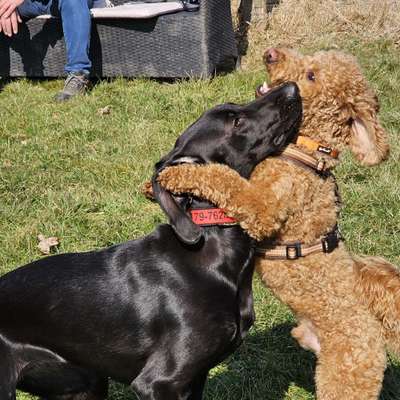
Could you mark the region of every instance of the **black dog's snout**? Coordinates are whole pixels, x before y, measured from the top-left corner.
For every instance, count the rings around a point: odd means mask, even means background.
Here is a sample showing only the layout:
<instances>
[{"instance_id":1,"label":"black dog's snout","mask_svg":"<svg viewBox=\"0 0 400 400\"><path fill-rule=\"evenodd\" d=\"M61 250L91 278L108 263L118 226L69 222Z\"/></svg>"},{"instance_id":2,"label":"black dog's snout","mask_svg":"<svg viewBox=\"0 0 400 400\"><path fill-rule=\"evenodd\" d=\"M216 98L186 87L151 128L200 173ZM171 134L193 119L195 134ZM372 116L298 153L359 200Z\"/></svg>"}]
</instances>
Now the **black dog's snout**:
<instances>
[{"instance_id":1,"label":"black dog's snout","mask_svg":"<svg viewBox=\"0 0 400 400\"><path fill-rule=\"evenodd\" d=\"M299 112L301 115L301 108L302 110L300 91L296 83L292 82L288 82L281 86L280 87L280 96L278 101L281 105L281 113L286 119L286 115Z\"/></svg>"},{"instance_id":2,"label":"black dog's snout","mask_svg":"<svg viewBox=\"0 0 400 400\"><path fill-rule=\"evenodd\" d=\"M282 88L283 93L289 101L290 100L295 100L299 98L300 96L299 88L298 87L296 83L292 82L287 82Z\"/></svg>"},{"instance_id":3,"label":"black dog's snout","mask_svg":"<svg viewBox=\"0 0 400 400\"><path fill-rule=\"evenodd\" d=\"M261 102L265 104L271 101L275 102L275 104L280 104L284 106L295 103L301 103L300 91L296 83L292 82L286 82L286 83L276 86L269 91L268 91L267 95L263 95L258 97Z\"/></svg>"}]
</instances>

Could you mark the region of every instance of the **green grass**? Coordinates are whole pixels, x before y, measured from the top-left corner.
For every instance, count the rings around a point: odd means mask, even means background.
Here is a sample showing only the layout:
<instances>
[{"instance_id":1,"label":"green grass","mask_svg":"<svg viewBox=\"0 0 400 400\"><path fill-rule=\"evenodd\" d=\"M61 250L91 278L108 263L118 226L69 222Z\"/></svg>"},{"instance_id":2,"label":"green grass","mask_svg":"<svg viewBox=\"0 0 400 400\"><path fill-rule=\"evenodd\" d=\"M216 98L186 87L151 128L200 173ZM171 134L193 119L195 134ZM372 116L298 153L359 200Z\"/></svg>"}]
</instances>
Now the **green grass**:
<instances>
[{"instance_id":1,"label":"green grass","mask_svg":"<svg viewBox=\"0 0 400 400\"><path fill-rule=\"evenodd\" d=\"M164 219L157 205L148 202L140 194L140 186L151 177L153 164L172 147L177 136L206 109L220 102L245 102L252 99L255 86L265 78L262 71L230 74L203 81L190 80L171 84L148 80L118 80L98 83L90 94L62 105L55 104L51 97L62 87L63 81L34 81L16 80L5 85L0 95L0 273L5 273L20 265L41 257L37 247L38 233L57 236L62 240L57 252L82 251L102 247L144 235ZM342 214L341 227L351 250L361 253L381 255L400 265L400 143L400 52L383 41L363 48L356 41L348 43L348 49L358 56L381 101L381 119L391 138L392 152L390 160L379 167L368 169L357 166L348 154L336 174L346 205ZM256 301L257 323L241 348L235 355L212 371L206 390L206 399L255 400L314 400L313 375L315 361L313 355L300 349L289 334L294 319L289 310L269 294L255 277L254 293ZM395 360L388 369L382 400L400 399L400 371ZM110 399L135 399L128 389L113 383ZM111 114L102 116L96 111L107 105L111 105ZM20 392L18 400L32 398Z\"/></svg>"}]
</instances>

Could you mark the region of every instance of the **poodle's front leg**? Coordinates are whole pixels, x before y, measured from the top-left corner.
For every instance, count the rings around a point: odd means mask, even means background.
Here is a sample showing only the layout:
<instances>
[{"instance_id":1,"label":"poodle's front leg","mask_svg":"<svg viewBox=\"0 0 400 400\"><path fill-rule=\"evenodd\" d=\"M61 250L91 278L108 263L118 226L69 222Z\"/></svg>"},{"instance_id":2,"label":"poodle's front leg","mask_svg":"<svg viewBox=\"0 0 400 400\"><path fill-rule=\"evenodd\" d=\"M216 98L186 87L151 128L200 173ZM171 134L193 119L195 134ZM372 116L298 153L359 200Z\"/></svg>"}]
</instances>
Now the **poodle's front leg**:
<instances>
[{"instance_id":1,"label":"poodle's front leg","mask_svg":"<svg viewBox=\"0 0 400 400\"><path fill-rule=\"evenodd\" d=\"M158 180L164 188L178 194L183 193L190 193L196 196L204 198L211 201L219 206L224 207L234 200L241 194L250 192L250 185L249 181L241 177L237 172L222 164L204 164L200 165L188 164L183 164L166 168L158 175Z\"/></svg>"},{"instance_id":2,"label":"poodle's front leg","mask_svg":"<svg viewBox=\"0 0 400 400\"><path fill-rule=\"evenodd\" d=\"M356 336L353 332L344 332L330 338L322 341L316 369L316 392L318 400L377 400L381 391L384 372L386 367L386 354L383 343L379 336L370 334L369 330L370 326L364 326L365 335ZM371 332L376 332L373 328Z\"/></svg>"},{"instance_id":3,"label":"poodle's front leg","mask_svg":"<svg viewBox=\"0 0 400 400\"><path fill-rule=\"evenodd\" d=\"M183 164L181 165L167 168L161 172L158 178L161 185L165 188L175 193L189 193L207 200L224 209L228 215L238 220L240 224L253 238L260 240L275 233L281 226L282 221L286 220L287 216L285 202L277 198L276 194L265 184L261 187L243 178L236 172L225 165L215 164L195 165Z\"/></svg>"}]
</instances>

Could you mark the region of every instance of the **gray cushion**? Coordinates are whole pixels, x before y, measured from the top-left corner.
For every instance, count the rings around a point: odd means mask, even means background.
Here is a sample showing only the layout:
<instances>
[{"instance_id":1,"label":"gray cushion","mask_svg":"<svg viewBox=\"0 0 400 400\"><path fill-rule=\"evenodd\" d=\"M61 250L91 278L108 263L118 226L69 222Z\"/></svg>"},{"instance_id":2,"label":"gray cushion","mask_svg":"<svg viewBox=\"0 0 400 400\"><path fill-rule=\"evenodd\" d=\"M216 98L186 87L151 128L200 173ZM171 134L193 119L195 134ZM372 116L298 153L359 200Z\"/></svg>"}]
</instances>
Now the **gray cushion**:
<instances>
[{"instance_id":1,"label":"gray cushion","mask_svg":"<svg viewBox=\"0 0 400 400\"><path fill-rule=\"evenodd\" d=\"M175 2L149 3L129 3L119 6L103 8L92 8L91 11L93 18L130 18L137 19L150 18L169 13L180 11L184 9L182 2L177 1Z\"/></svg>"},{"instance_id":2,"label":"gray cushion","mask_svg":"<svg viewBox=\"0 0 400 400\"><path fill-rule=\"evenodd\" d=\"M93 18L98 19L119 19L123 18L128 19L143 19L155 17L161 15L181 11L185 9L181 1L172 1L170 2L146 3L133 2L124 4L119 6L111 7L93 8L90 10ZM38 18L52 18L48 15L38 16Z\"/></svg>"}]
</instances>

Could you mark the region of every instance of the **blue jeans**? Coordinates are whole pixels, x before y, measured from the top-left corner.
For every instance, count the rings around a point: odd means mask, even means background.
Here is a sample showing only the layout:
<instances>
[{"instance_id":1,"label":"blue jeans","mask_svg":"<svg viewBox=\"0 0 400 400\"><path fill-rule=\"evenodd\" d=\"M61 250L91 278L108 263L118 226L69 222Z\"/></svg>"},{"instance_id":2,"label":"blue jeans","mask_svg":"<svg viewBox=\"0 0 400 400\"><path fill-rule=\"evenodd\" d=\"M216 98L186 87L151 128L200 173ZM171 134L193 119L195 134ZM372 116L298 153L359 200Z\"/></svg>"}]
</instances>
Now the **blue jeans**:
<instances>
[{"instance_id":1,"label":"blue jeans","mask_svg":"<svg viewBox=\"0 0 400 400\"><path fill-rule=\"evenodd\" d=\"M65 68L66 73L82 71L89 73L92 64L89 58L89 53L91 26L91 18L89 10L93 4L93 0L25 0L23 4L17 8L22 18L31 18L45 14L50 14L57 17L61 17L67 54L67 62Z\"/></svg>"}]
</instances>

